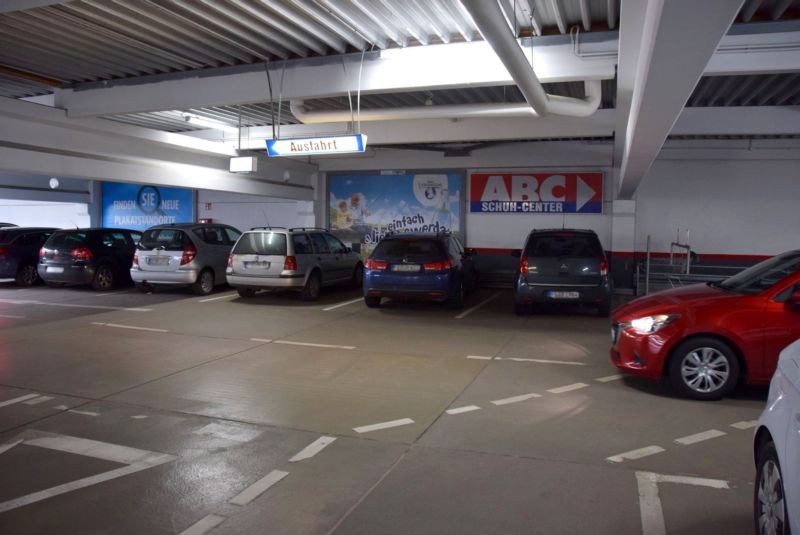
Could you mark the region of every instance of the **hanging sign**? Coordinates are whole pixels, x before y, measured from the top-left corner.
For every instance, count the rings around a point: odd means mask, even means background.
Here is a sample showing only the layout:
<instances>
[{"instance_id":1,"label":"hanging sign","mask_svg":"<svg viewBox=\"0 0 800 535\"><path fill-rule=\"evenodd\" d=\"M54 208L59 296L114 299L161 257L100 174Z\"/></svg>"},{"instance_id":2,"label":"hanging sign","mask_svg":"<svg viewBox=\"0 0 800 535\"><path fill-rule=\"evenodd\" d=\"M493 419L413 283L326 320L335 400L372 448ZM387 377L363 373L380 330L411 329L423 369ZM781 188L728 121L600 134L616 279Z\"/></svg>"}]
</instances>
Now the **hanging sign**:
<instances>
[{"instance_id":1,"label":"hanging sign","mask_svg":"<svg viewBox=\"0 0 800 535\"><path fill-rule=\"evenodd\" d=\"M364 153L367 141L367 136L363 134L356 135L324 137L304 138L280 139L267 140L266 143L269 156L295 156L318 155L349 153Z\"/></svg>"},{"instance_id":2,"label":"hanging sign","mask_svg":"<svg viewBox=\"0 0 800 535\"><path fill-rule=\"evenodd\" d=\"M578 173L533 173L515 172L513 173L476 173L471 175L470 180L469 200L470 212L487 213L602 213L603 205L603 174L598 172Z\"/></svg>"}]
</instances>

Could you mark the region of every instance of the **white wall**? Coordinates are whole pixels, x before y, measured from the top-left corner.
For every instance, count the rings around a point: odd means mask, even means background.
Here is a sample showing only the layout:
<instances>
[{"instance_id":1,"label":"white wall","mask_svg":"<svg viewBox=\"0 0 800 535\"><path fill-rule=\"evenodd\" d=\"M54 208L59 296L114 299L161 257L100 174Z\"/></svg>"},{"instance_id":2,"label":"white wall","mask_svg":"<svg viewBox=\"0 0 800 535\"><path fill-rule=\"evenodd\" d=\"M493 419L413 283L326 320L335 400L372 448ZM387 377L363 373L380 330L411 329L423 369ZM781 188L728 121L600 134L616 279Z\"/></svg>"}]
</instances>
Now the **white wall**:
<instances>
[{"instance_id":1,"label":"white wall","mask_svg":"<svg viewBox=\"0 0 800 535\"><path fill-rule=\"evenodd\" d=\"M44 226L60 228L90 227L90 217L88 211L88 205L84 203L68 203L7 199L0 199L0 221L13 223L19 226Z\"/></svg>"},{"instance_id":2,"label":"white wall","mask_svg":"<svg viewBox=\"0 0 800 535\"><path fill-rule=\"evenodd\" d=\"M315 226L314 207L313 201L298 201L258 196L203 190L199 190L197 196L198 209L197 210L197 219L211 218L215 222L231 225L241 230L246 230L256 226L311 227ZM206 202L211 204L210 210L206 208Z\"/></svg>"}]
</instances>

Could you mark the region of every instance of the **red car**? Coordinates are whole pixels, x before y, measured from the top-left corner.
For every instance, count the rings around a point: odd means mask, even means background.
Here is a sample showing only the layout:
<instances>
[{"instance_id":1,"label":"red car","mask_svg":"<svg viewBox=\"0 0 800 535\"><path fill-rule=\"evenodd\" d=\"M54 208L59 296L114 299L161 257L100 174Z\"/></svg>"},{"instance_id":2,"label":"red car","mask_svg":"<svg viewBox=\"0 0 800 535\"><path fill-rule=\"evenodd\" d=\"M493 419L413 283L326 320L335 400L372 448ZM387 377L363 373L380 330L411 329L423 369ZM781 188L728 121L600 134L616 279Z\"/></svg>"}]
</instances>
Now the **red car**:
<instances>
[{"instance_id":1,"label":"red car","mask_svg":"<svg viewBox=\"0 0 800 535\"><path fill-rule=\"evenodd\" d=\"M749 384L767 384L774 373L780 351L800 337L800 249L773 257L722 281L670 290L637 299L615 310L612 316L612 362L624 372L657 380L667 375L677 390L689 397L703 400L720 399L742 380Z\"/></svg>"}]
</instances>

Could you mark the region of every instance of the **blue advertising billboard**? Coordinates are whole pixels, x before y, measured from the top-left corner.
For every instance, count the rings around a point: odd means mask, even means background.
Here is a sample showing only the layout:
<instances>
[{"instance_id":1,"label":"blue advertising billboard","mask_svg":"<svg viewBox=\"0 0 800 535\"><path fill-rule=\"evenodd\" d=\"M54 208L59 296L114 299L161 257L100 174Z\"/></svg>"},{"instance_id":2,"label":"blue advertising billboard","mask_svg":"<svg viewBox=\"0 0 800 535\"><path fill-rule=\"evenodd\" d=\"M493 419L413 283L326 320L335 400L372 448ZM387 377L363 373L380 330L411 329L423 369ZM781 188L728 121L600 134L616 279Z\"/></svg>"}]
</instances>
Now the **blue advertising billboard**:
<instances>
[{"instance_id":1,"label":"blue advertising billboard","mask_svg":"<svg viewBox=\"0 0 800 535\"><path fill-rule=\"evenodd\" d=\"M102 227L126 228L136 230L143 230L154 225L189 222L194 222L194 195L193 190L189 189L122 183L103 183L102 190Z\"/></svg>"}]
</instances>

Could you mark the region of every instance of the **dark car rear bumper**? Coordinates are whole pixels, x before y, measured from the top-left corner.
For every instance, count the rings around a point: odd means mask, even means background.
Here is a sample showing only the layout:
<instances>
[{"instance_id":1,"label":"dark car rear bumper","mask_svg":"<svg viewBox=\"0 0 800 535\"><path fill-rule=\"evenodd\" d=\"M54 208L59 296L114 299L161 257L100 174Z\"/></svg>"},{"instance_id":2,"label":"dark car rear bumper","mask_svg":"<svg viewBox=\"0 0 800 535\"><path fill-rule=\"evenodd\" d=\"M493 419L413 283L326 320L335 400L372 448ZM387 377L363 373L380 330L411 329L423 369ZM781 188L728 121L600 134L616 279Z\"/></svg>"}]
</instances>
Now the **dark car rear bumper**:
<instances>
[{"instance_id":1,"label":"dark car rear bumper","mask_svg":"<svg viewBox=\"0 0 800 535\"><path fill-rule=\"evenodd\" d=\"M429 274L417 276L399 275L388 273L372 272L367 270L364 277L363 292L365 296L412 299L445 300L451 298L453 291L453 277L452 273Z\"/></svg>"},{"instance_id":2,"label":"dark car rear bumper","mask_svg":"<svg viewBox=\"0 0 800 535\"><path fill-rule=\"evenodd\" d=\"M597 305L604 305L609 303L611 298L611 292L610 285L607 283L596 286L564 286L546 285L536 286L522 283L518 281L515 288L515 303L520 304L549 303L573 303ZM555 292L577 292L578 298L573 298L559 297Z\"/></svg>"},{"instance_id":3,"label":"dark car rear bumper","mask_svg":"<svg viewBox=\"0 0 800 535\"><path fill-rule=\"evenodd\" d=\"M71 284L90 284L94 278L95 272L95 268L90 265L56 265L38 264L38 271L40 278L47 282L51 282ZM48 268L63 268L63 272L59 273L48 271Z\"/></svg>"}]
</instances>

